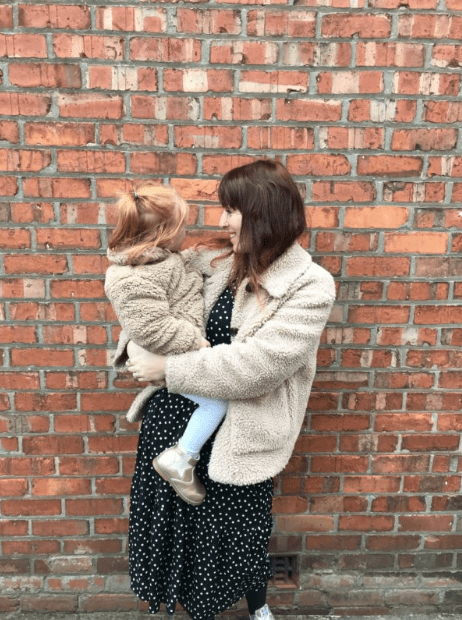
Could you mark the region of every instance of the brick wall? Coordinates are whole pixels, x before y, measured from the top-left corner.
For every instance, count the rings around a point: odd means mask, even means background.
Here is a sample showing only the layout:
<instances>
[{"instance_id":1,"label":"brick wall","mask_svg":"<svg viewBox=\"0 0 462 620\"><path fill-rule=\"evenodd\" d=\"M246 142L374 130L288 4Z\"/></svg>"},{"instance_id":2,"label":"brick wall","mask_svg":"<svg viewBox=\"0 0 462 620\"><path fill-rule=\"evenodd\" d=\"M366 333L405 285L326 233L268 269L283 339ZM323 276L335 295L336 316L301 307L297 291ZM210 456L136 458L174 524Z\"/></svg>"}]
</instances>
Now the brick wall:
<instances>
[{"instance_id":1,"label":"brick wall","mask_svg":"<svg viewBox=\"0 0 462 620\"><path fill-rule=\"evenodd\" d=\"M300 588L272 588L270 603L281 611L358 614L415 611L462 611L462 522L460 441L462 393L462 179L461 134L462 0L340 0L189 2L46 3L4 1L0 7L0 191L1 249L0 351L2 363L0 401L0 611L113 611L145 609L129 591L127 572L128 495L137 439L137 425L127 425L123 414L137 391L135 383L108 367L119 330L102 288L107 238L113 219L113 196L136 180L149 178L174 185L191 204L189 243L214 233L218 224L217 181L226 170L261 156L279 157L288 167L306 197L308 229L302 243L336 277L339 295L319 351L319 369L305 425L288 468L276 480L274 555L297 557Z\"/></svg>"}]
</instances>

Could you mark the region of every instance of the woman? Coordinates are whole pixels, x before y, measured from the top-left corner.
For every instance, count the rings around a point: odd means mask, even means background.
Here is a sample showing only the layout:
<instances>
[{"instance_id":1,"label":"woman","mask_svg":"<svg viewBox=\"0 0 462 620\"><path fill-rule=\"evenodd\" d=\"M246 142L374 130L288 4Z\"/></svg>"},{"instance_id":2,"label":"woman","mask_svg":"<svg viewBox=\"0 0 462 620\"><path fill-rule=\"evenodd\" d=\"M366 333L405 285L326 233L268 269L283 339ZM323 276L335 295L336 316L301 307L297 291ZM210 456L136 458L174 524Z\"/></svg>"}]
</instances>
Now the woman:
<instances>
[{"instance_id":1,"label":"woman","mask_svg":"<svg viewBox=\"0 0 462 620\"><path fill-rule=\"evenodd\" d=\"M316 367L316 351L334 299L334 280L295 241L305 229L304 205L297 188L286 169L279 162L262 160L229 171L222 179L217 193L224 209L219 226L229 234L231 249L225 254L197 251L194 264L204 277L204 300L208 339L212 347L167 357L129 348L128 368L139 381L165 381L167 387L153 395L145 409L132 488L130 524L130 569L133 589L142 599L151 601L150 612L156 613L162 600L173 615L177 599L194 620L208 620L246 595L251 619L274 619L266 603L266 585L271 573L267 548L271 531L272 477L281 472L289 460L301 427ZM208 492L205 502L196 508L180 502L151 467L152 458L177 442L193 409L180 392L228 400L228 411L220 427L204 447L196 472Z\"/></svg>"}]
</instances>

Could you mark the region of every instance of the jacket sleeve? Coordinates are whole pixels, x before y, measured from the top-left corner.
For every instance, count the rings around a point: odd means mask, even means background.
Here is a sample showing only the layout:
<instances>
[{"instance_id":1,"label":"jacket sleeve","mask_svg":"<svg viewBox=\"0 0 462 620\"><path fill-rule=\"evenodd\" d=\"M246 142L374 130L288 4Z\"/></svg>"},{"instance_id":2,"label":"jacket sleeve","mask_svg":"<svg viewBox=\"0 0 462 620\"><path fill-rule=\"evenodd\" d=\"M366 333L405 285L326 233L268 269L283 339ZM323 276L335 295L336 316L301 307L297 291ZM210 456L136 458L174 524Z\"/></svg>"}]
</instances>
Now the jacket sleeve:
<instances>
[{"instance_id":1,"label":"jacket sleeve","mask_svg":"<svg viewBox=\"0 0 462 620\"><path fill-rule=\"evenodd\" d=\"M151 279L140 276L134 278L132 273L128 273L126 277L120 274L117 278L107 278L105 289L107 295L113 306L118 319L128 339L149 351L164 354L173 352L180 353L198 348L202 338L201 330L186 319L178 319L171 315L169 305L165 291L162 286L156 286Z\"/></svg>"},{"instance_id":2,"label":"jacket sleeve","mask_svg":"<svg viewBox=\"0 0 462 620\"><path fill-rule=\"evenodd\" d=\"M215 347L168 357L166 363L166 383L170 392L199 394L204 396L229 400L245 399L258 397L270 392L291 376L303 365L316 364L316 354L321 334L326 323L334 300L333 279L324 279L324 286L308 284L297 291L285 301L270 319L254 334L242 342L235 341L229 345L219 345Z\"/></svg>"}]
</instances>

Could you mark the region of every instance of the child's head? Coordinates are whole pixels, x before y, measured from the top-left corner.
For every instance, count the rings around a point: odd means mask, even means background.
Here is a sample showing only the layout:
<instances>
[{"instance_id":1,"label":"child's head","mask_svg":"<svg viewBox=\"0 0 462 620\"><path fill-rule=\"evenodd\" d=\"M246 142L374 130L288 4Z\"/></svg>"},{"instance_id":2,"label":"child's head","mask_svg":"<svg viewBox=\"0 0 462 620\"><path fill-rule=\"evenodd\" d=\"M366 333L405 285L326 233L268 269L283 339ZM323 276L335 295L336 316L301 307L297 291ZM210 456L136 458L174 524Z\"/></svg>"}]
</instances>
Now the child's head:
<instances>
[{"instance_id":1,"label":"child's head","mask_svg":"<svg viewBox=\"0 0 462 620\"><path fill-rule=\"evenodd\" d=\"M159 247L175 251L179 250L185 235L185 225L188 212L188 205L173 188L147 184L143 184L131 193L123 194L118 204L118 219L109 243L109 248L113 250L124 250L131 259L137 259L145 252L153 247Z\"/></svg>"}]
</instances>

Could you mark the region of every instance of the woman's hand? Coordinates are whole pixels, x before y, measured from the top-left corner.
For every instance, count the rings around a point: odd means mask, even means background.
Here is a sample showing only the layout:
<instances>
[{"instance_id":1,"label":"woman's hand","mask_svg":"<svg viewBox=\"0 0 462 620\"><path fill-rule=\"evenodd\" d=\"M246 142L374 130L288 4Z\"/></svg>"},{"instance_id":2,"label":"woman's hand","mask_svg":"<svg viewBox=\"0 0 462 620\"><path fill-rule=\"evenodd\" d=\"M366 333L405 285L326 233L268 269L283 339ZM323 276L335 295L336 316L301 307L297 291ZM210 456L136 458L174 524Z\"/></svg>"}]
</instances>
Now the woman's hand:
<instances>
[{"instance_id":1,"label":"woman's hand","mask_svg":"<svg viewBox=\"0 0 462 620\"><path fill-rule=\"evenodd\" d=\"M165 356L151 353L131 341L127 344L127 351L129 359L126 363L128 371L132 373L135 379L142 382L151 381L156 383L163 382L165 378Z\"/></svg>"}]
</instances>

